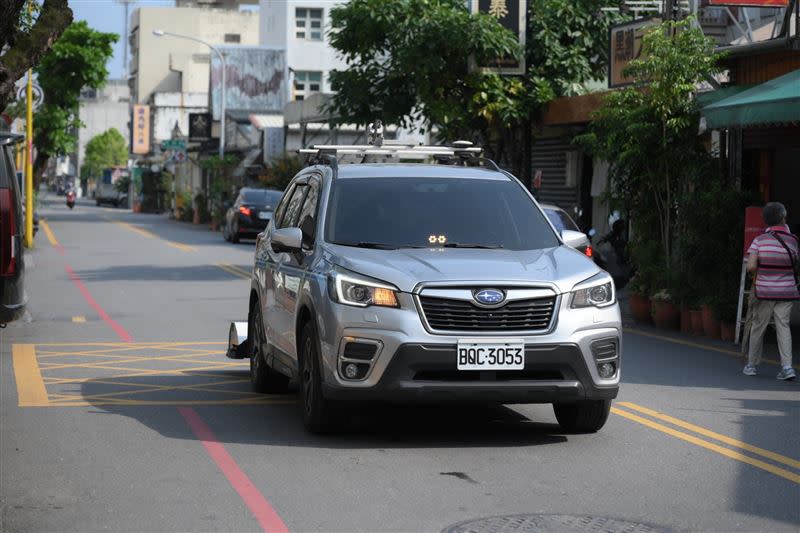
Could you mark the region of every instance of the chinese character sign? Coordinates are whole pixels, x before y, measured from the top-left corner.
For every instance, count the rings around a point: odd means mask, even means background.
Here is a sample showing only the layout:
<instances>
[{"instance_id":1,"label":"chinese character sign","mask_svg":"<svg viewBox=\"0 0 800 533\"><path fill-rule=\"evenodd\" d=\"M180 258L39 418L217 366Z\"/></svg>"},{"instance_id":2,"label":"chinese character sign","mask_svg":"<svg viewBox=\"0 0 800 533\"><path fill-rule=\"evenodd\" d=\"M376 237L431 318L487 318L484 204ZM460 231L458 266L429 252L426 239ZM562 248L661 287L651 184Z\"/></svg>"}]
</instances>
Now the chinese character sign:
<instances>
[{"instance_id":1,"label":"chinese character sign","mask_svg":"<svg viewBox=\"0 0 800 533\"><path fill-rule=\"evenodd\" d=\"M609 87L617 87L632 83L633 79L626 77L623 72L630 62L641 57L642 53L642 39L648 28L659 23L661 19L655 18L649 18L632 21L614 26L610 29L609 71Z\"/></svg>"},{"instance_id":2,"label":"chinese character sign","mask_svg":"<svg viewBox=\"0 0 800 533\"><path fill-rule=\"evenodd\" d=\"M738 6L763 7L787 7L789 4L789 0L709 0L709 5Z\"/></svg>"},{"instance_id":3,"label":"chinese character sign","mask_svg":"<svg viewBox=\"0 0 800 533\"><path fill-rule=\"evenodd\" d=\"M144 155L150 153L150 110L148 105L133 105L133 114L131 124L131 152L134 154Z\"/></svg>"},{"instance_id":4,"label":"chinese character sign","mask_svg":"<svg viewBox=\"0 0 800 533\"><path fill-rule=\"evenodd\" d=\"M524 50L526 34L527 0L471 0L471 12L485 14L495 18L504 27L517 35L521 46ZM505 74L525 74L525 59L512 56L503 56L484 64L474 66L484 71Z\"/></svg>"}]
</instances>

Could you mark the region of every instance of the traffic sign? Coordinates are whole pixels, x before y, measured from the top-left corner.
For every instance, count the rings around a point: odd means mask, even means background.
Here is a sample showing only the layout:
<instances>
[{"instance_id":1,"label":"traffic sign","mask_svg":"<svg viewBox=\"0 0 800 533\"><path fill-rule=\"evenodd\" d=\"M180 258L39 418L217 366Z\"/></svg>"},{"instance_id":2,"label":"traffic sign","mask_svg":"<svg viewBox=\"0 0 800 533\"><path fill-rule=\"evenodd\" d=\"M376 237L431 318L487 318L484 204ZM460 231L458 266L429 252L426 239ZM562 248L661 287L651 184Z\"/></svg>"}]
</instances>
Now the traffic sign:
<instances>
[{"instance_id":1,"label":"traffic sign","mask_svg":"<svg viewBox=\"0 0 800 533\"><path fill-rule=\"evenodd\" d=\"M38 110L43 103L44 99L44 94L43 90L39 84L34 82L32 85L32 94L33 100L32 104L34 110ZM17 90L16 96L18 100L24 102L26 99L26 91L27 85L23 83Z\"/></svg>"},{"instance_id":2,"label":"traffic sign","mask_svg":"<svg viewBox=\"0 0 800 533\"><path fill-rule=\"evenodd\" d=\"M166 151L170 150L173 151L186 151L186 141L181 139L169 139L162 142L161 145L162 150Z\"/></svg>"}]
</instances>

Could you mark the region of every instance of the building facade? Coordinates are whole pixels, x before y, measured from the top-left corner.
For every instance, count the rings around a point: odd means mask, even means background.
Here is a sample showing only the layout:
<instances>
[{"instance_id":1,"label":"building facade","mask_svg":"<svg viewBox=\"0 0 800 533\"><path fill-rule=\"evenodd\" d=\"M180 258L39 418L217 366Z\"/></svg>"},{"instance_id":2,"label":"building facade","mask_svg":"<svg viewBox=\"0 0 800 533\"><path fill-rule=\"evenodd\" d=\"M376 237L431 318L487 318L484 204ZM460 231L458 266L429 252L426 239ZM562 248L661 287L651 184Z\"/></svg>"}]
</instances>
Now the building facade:
<instances>
[{"instance_id":1,"label":"building facade","mask_svg":"<svg viewBox=\"0 0 800 533\"><path fill-rule=\"evenodd\" d=\"M88 142L95 136L113 128L117 129L124 137L128 136L130 116L130 91L126 80L108 80L104 87L100 89L85 89L81 92L80 99L79 117L83 125L78 131L78 139L76 157L76 174L81 177L81 168L85 155L85 149Z\"/></svg>"},{"instance_id":2,"label":"building facade","mask_svg":"<svg viewBox=\"0 0 800 533\"><path fill-rule=\"evenodd\" d=\"M220 9L196 7L142 7L133 12L129 39L131 50L129 83L133 102L148 103L154 93L208 93L211 52L207 46L197 42L167 35L159 37L152 33L157 30L190 36L213 45L259 45L259 22L258 13L251 11L240 11L236 9Z\"/></svg>"},{"instance_id":3,"label":"building facade","mask_svg":"<svg viewBox=\"0 0 800 533\"><path fill-rule=\"evenodd\" d=\"M287 84L287 101L302 100L316 93L331 93L330 71L346 68L346 63L338 57L337 53L330 45L327 34L330 27L330 12L333 7L346 2L339 0L260 0L260 45L285 49L291 84Z\"/></svg>"}]
</instances>

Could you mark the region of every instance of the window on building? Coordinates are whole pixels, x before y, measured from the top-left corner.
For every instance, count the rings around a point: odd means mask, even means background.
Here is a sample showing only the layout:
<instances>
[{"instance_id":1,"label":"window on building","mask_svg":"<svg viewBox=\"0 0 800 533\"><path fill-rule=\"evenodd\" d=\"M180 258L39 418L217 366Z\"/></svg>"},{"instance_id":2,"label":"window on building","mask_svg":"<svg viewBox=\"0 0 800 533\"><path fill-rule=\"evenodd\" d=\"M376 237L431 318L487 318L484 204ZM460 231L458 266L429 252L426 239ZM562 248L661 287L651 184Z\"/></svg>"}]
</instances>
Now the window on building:
<instances>
[{"instance_id":1,"label":"window on building","mask_svg":"<svg viewBox=\"0 0 800 533\"><path fill-rule=\"evenodd\" d=\"M319 8L296 8L295 12L296 34L296 38L305 40L316 41L322 41L322 35L323 9Z\"/></svg>"},{"instance_id":2,"label":"window on building","mask_svg":"<svg viewBox=\"0 0 800 533\"><path fill-rule=\"evenodd\" d=\"M322 92L322 72L314 71L295 71L294 76L294 92L295 100L303 100L314 93Z\"/></svg>"},{"instance_id":3,"label":"window on building","mask_svg":"<svg viewBox=\"0 0 800 533\"><path fill-rule=\"evenodd\" d=\"M224 37L224 42L227 43L240 43L241 41L241 35L239 34L225 34Z\"/></svg>"}]
</instances>

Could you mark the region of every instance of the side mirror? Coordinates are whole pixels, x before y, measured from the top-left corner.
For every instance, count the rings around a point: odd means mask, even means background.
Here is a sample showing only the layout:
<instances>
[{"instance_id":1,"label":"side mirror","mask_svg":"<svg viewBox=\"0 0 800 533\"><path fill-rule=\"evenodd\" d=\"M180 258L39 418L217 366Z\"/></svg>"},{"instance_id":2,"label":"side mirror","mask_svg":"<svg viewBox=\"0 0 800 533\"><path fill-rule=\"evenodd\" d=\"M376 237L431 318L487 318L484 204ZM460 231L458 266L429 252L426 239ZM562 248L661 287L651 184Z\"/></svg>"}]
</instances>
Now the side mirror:
<instances>
[{"instance_id":1,"label":"side mirror","mask_svg":"<svg viewBox=\"0 0 800 533\"><path fill-rule=\"evenodd\" d=\"M274 230L272 235L271 242L272 249L278 253L288 252L291 253L301 250L303 236L301 230L296 227L288 227Z\"/></svg>"},{"instance_id":2,"label":"side mirror","mask_svg":"<svg viewBox=\"0 0 800 533\"><path fill-rule=\"evenodd\" d=\"M562 230L561 235L562 239L566 245L574 248L578 248L590 244L586 234L577 231L569 230Z\"/></svg>"}]
</instances>

